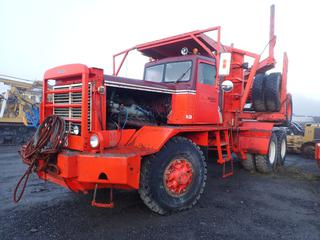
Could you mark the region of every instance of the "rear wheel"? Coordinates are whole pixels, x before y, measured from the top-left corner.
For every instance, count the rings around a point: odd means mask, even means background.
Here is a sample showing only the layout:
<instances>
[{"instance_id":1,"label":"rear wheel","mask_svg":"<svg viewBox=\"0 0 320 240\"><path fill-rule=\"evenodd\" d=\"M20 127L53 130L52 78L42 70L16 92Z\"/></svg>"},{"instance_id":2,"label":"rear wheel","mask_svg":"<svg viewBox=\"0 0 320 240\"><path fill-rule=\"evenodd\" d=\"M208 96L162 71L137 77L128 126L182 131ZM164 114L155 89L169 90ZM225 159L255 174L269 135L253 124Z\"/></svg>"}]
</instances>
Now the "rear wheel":
<instances>
[{"instance_id":1,"label":"rear wheel","mask_svg":"<svg viewBox=\"0 0 320 240\"><path fill-rule=\"evenodd\" d=\"M267 155L256 155L255 157L256 167L259 172L264 173L269 173L273 171L276 167L278 154L278 150L277 137L275 133L272 133L269 144L269 148L268 153Z\"/></svg>"},{"instance_id":2,"label":"rear wheel","mask_svg":"<svg viewBox=\"0 0 320 240\"><path fill-rule=\"evenodd\" d=\"M241 163L244 169L246 169L246 170L251 172L255 171L255 168L254 155L250 153L247 153L246 156L246 160L241 160Z\"/></svg>"},{"instance_id":3,"label":"rear wheel","mask_svg":"<svg viewBox=\"0 0 320 240\"><path fill-rule=\"evenodd\" d=\"M287 153L287 143L286 132L281 130L276 132L277 137L278 151L279 156L278 157L278 164L281 166L285 165L284 164Z\"/></svg>"},{"instance_id":4,"label":"rear wheel","mask_svg":"<svg viewBox=\"0 0 320 240\"><path fill-rule=\"evenodd\" d=\"M163 147L161 151L144 159L142 163L140 184L139 193L142 200L152 211L162 215L191 208L196 204L204 190L207 176L207 172L205 160L203 153L198 146L188 139L183 137L174 137Z\"/></svg>"}]
</instances>

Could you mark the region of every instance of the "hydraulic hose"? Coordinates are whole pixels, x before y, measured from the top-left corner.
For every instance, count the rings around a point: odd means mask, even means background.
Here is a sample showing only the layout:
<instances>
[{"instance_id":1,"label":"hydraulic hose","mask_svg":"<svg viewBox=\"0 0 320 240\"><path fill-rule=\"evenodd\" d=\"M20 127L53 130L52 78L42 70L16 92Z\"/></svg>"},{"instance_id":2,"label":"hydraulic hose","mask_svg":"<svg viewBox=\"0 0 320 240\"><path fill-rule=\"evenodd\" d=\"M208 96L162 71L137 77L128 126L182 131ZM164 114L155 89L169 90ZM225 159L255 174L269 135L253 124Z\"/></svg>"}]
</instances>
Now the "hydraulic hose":
<instances>
[{"instance_id":1,"label":"hydraulic hose","mask_svg":"<svg viewBox=\"0 0 320 240\"><path fill-rule=\"evenodd\" d=\"M60 116L53 115L46 118L38 128L36 132L27 144L23 146L19 152L24 162L29 164L28 168L24 174L19 180L14 190L13 197L14 202L19 202L23 195L29 179L31 172L47 171L52 165L53 164L49 162L51 157L59 153L64 145L66 136L65 131L65 122ZM23 181L22 189L18 195L18 190L22 183ZM39 160L42 160L41 167L39 164ZM56 165L53 166L58 169Z\"/></svg>"}]
</instances>

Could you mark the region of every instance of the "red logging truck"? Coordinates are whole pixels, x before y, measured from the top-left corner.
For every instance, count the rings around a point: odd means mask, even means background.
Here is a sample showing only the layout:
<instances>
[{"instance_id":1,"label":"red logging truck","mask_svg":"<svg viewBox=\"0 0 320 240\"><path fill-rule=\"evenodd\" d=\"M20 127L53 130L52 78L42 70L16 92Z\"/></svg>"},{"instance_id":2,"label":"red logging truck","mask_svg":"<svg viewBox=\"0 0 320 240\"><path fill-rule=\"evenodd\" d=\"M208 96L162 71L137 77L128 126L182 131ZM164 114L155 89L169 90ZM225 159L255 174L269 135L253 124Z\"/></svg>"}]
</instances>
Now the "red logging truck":
<instances>
[{"instance_id":1,"label":"red logging truck","mask_svg":"<svg viewBox=\"0 0 320 240\"><path fill-rule=\"evenodd\" d=\"M276 39L274 32L274 5L271 8L270 27L269 56L262 61L259 54L224 45L220 41L221 27L212 27L138 45L113 56L113 75L105 75L102 69L92 68L79 64L63 65L46 71L43 82L43 95L41 109L41 126L32 140L22 150L23 161L30 165L26 175L26 179L33 170L42 179L56 183L73 191L87 193L93 189L92 205L100 207L113 207L112 189L130 189L138 190L142 200L153 212L165 214L191 208L196 204L204 190L207 178L206 162L215 159L208 159L207 153L212 150L217 152L217 162L223 165L223 177L233 175L233 166L232 153L236 154L241 161L245 169L268 173L284 163L286 152L286 141L285 126L291 120L292 110L291 94L287 94L287 74L288 58L284 53L282 73L277 72L265 73L275 67L274 50ZM151 59L145 64L143 80L119 77L118 74L128 54L134 49ZM103 188L110 189L110 202L96 202L96 193ZM215 32L218 39L212 40L206 33ZM249 66L245 59L251 59L253 63ZM116 66L116 59L120 58L120 63Z\"/></svg>"}]
</instances>

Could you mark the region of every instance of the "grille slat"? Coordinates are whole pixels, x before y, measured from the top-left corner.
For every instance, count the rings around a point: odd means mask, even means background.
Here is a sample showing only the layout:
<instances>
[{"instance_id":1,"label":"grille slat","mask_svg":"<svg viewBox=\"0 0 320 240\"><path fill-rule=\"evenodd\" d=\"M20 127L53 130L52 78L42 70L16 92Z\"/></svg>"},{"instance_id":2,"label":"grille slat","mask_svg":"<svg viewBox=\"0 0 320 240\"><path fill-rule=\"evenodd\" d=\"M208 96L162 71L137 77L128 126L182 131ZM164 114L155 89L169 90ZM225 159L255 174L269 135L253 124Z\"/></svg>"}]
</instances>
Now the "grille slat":
<instances>
[{"instance_id":1,"label":"grille slat","mask_svg":"<svg viewBox=\"0 0 320 240\"><path fill-rule=\"evenodd\" d=\"M69 93L57 93L53 94L53 103L56 104L81 104L82 102L82 92L73 92ZM53 111L54 114L59 116L65 119L69 119L80 120L82 115L81 108L54 108ZM92 130L91 129L91 114L92 106L91 102L92 94L91 85L89 82L88 91L88 131ZM72 85L54 86L53 88L54 90L75 89L81 89L82 85L83 84L70 84ZM66 132L73 134L73 130L75 126L78 126L81 130L81 123L75 122L70 121L66 120Z\"/></svg>"}]
</instances>

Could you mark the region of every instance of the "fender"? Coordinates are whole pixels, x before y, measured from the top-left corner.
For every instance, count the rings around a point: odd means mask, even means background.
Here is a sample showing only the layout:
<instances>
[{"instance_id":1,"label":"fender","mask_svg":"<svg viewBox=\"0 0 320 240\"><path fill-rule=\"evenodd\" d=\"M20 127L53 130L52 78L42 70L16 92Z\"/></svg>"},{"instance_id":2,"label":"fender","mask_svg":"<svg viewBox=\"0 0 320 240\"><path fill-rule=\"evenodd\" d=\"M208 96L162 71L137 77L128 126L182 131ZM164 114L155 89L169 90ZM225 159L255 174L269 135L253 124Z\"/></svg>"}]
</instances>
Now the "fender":
<instances>
[{"instance_id":1,"label":"fender","mask_svg":"<svg viewBox=\"0 0 320 240\"><path fill-rule=\"evenodd\" d=\"M128 145L132 145L132 146L140 148L147 149L148 154L152 154L159 151L168 140L174 136L180 131L176 130L178 129L167 127L143 126L140 130L137 131L129 142Z\"/></svg>"},{"instance_id":2,"label":"fender","mask_svg":"<svg viewBox=\"0 0 320 240\"><path fill-rule=\"evenodd\" d=\"M235 136L235 139L237 139L238 145L238 149L240 153L250 152L251 153L255 153L263 155L266 155L268 152L269 144L274 124L275 123L269 122L257 122L253 121L251 122L244 122L240 128L239 129L240 131L238 136Z\"/></svg>"},{"instance_id":3,"label":"fender","mask_svg":"<svg viewBox=\"0 0 320 240\"><path fill-rule=\"evenodd\" d=\"M185 127L167 126L166 127L162 126L158 127L154 126L145 126L136 132L128 144L135 147L146 149L146 153L151 154L155 153L161 150L165 143L173 137L177 135L181 135L188 138L197 144L203 146L208 146L208 132L213 129L210 127L196 126L198 127L190 126Z\"/></svg>"}]
</instances>

